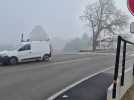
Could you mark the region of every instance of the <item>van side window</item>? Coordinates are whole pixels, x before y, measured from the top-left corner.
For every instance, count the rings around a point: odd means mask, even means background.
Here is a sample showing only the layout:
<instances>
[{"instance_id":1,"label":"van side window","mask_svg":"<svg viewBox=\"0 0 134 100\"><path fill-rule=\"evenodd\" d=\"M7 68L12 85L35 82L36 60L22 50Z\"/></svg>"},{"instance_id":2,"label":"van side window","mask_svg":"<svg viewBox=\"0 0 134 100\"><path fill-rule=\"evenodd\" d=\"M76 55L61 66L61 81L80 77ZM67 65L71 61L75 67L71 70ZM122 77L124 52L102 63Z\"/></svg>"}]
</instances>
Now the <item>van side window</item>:
<instances>
[{"instance_id":1,"label":"van side window","mask_svg":"<svg viewBox=\"0 0 134 100\"><path fill-rule=\"evenodd\" d=\"M31 46L32 45L29 44L25 45L25 50L31 50Z\"/></svg>"},{"instance_id":2,"label":"van side window","mask_svg":"<svg viewBox=\"0 0 134 100\"><path fill-rule=\"evenodd\" d=\"M31 50L31 45L29 44L27 44L25 45L18 50L18 51L22 51Z\"/></svg>"}]
</instances>

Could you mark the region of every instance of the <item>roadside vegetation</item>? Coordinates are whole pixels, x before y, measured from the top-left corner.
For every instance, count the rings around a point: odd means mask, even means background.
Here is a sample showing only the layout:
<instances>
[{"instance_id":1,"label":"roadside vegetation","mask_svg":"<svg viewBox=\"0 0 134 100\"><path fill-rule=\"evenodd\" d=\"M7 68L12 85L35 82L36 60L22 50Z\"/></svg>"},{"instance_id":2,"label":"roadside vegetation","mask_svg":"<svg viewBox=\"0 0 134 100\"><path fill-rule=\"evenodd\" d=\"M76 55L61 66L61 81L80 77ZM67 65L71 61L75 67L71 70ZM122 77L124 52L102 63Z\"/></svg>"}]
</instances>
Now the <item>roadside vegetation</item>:
<instances>
[{"instance_id":1,"label":"roadside vegetation","mask_svg":"<svg viewBox=\"0 0 134 100\"><path fill-rule=\"evenodd\" d=\"M99 3L98 1L92 4L90 3L86 6L84 12L83 10L83 15L80 16L81 19L86 25L92 33L93 41L92 48L94 52L96 50L98 38L105 33L106 33L107 36L112 36L116 34L116 35L121 33L120 32L124 31L124 29L128 26L129 18L126 13L125 13L116 7L115 4L114 0L99 0Z\"/></svg>"},{"instance_id":2,"label":"roadside vegetation","mask_svg":"<svg viewBox=\"0 0 134 100\"><path fill-rule=\"evenodd\" d=\"M127 92L121 100L134 100L134 84Z\"/></svg>"},{"instance_id":3,"label":"roadside vegetation","mask_svg":"<svg viewBox=\"0 0 134 100\"><path fill-rule=\"evenodd\" d=\"M90 49L92 42L89 36L85 33L81 38L75 38L70 41L67 43L66 44L64 48L65 51L75 51L86 50L90 50Z\"/></svg>"}]
</instances>

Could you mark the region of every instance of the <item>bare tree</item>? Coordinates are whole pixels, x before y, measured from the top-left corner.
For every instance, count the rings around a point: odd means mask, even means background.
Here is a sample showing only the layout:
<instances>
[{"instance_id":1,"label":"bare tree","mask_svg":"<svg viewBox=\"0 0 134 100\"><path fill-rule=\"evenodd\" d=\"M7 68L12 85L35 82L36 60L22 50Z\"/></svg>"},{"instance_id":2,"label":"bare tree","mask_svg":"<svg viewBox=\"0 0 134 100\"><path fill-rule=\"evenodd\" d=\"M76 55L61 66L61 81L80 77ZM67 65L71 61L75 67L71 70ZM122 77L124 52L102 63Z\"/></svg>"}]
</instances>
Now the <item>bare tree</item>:
<instances>
[{"instance_id":1,"label":"bare tree","mask_svg":"<svg viewBox=\"0 0 134 100\"><path fill-rule=\"evenodd\" d=\"M99 0L99 2L96 2L92 4L90 4L86 6L82 16L81 17L82 21L85 21L87 26L91 29L90 30L92 29L93 35L93 51L95 51L96 50L97 40L102 31L106 30L109 32L107 33L118 34L120 30L122 30L127 26L129 21L127 20L129 19L127 15L123 12L121 10L117 9L113 0Z\"/></svg>"}]
</instances>

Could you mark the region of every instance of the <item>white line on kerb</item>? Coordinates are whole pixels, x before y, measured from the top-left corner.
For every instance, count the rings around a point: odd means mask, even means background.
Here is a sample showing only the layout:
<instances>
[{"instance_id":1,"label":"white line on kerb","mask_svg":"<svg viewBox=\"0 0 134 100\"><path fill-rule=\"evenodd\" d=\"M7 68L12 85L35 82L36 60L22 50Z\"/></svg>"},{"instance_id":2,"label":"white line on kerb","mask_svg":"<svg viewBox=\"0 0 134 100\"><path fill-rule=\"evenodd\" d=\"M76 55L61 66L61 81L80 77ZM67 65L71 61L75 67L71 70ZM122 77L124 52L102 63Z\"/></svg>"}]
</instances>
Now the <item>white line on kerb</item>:
<instances>
[{"instance_id":1,"label":"white line on kerb","mask_svg":"<svg viewBox=\"0 0 134 100\"><path fill-rule=\"evenodd\" d=\"M84 78L79 81L76 82L69 86L65 88L53 95L47 98L46 100L53 100L60 95L65 92L72 88L85 81L99 74L113 69L115 67L113 66L109 67L111 68L107 68L98 72L95 73ZM133 60L129 60L127 61L125 62L127 63L131 61Z\"/></svg>"}]
</instances>

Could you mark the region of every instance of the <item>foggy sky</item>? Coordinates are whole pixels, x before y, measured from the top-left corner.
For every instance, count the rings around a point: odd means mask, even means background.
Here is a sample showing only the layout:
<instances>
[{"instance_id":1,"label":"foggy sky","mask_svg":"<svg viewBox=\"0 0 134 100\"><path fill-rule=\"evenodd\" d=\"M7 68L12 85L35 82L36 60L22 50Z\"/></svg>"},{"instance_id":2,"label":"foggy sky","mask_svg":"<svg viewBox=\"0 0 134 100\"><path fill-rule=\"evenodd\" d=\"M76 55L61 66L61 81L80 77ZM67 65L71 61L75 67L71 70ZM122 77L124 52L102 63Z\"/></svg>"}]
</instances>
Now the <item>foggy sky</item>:
<instances>
[{"instance_id":1,"label":"foggy sky","mask_svg":"<svg viewBox=\"0 0 134 100\"><path fill-rule=\"evenodd\" d=\"M41 25L50 36L51 37L69 38L74 37L80 36L86 31L84 26L79 19L79 17L81 14L85 5L87 4L87 1L90 2L94 0L0 0L0 44L7 43L14 43L19 40L21 32L26 34L30 33L34 26L37 25ZM120 8L122 8L125 10L124 11L128 12L127 9L126 4L126 0L115 0L118 7L120 4Z\"/></svg>"}]
</instances>

